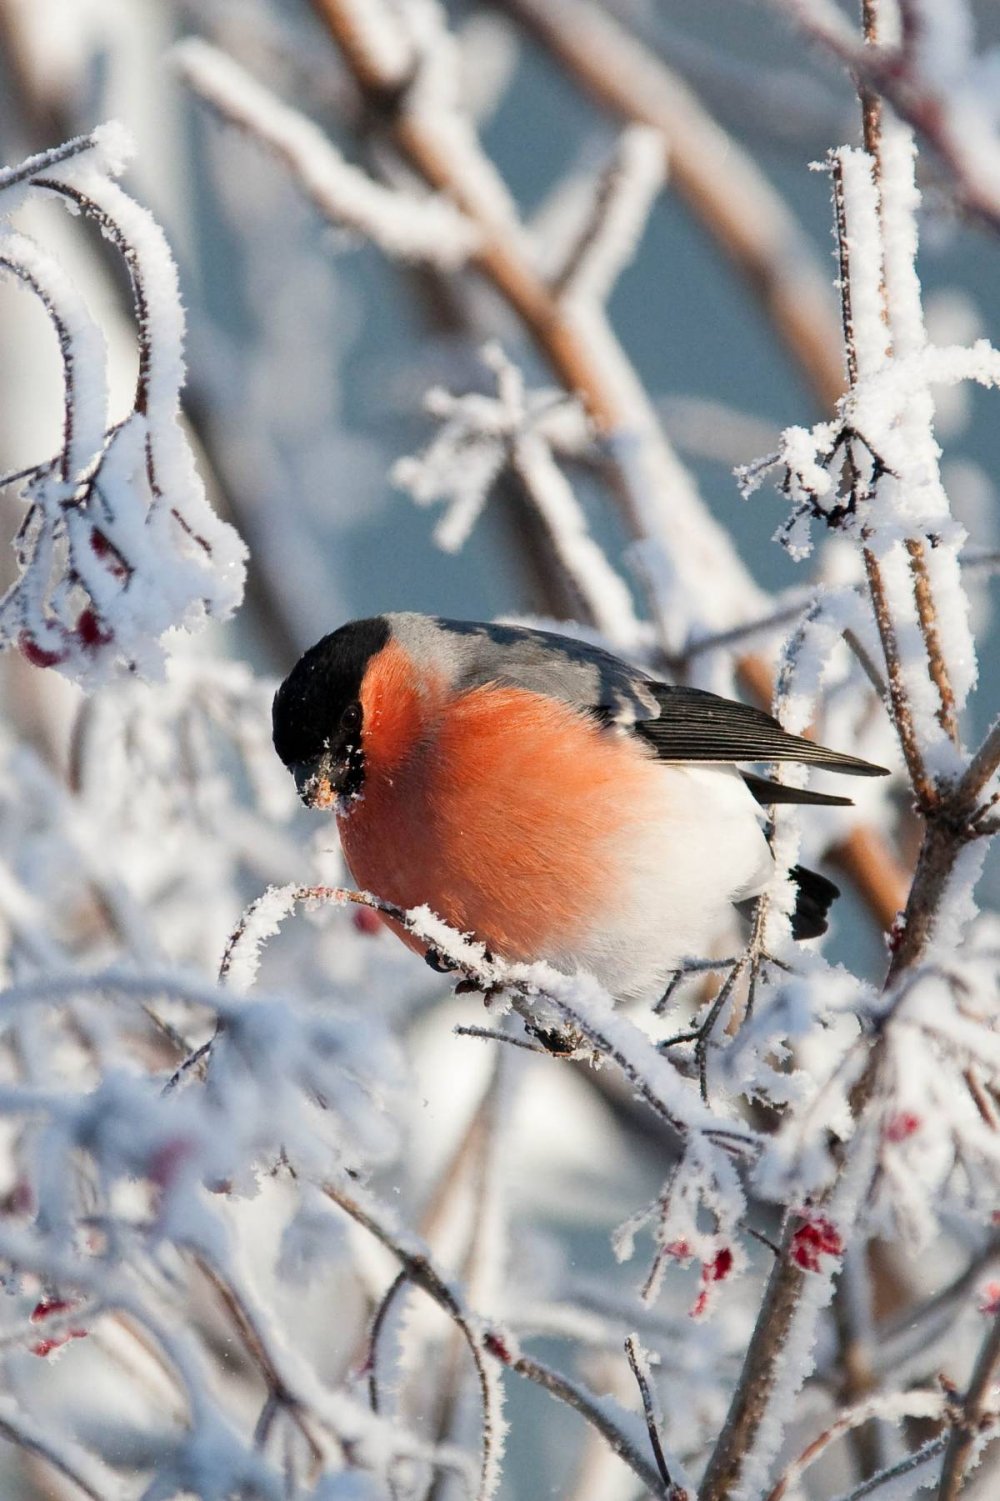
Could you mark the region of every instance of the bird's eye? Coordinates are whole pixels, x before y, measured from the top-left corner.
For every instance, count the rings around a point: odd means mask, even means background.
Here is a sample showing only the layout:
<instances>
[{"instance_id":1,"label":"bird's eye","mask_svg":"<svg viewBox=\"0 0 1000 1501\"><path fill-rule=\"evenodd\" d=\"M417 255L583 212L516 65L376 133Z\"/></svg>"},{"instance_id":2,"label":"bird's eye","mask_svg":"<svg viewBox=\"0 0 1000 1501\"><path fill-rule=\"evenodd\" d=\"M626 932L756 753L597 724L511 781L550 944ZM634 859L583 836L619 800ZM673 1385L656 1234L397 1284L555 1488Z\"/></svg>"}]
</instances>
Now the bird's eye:
<instances>
[{"instance_id":1,"label":"bird's eye","mask_svg":"<svg viewBox=\"0 0 1000 1501\"><path fill-rule=\"evenodd\" d=\"M355 702L348 705L341 717L341 728L348 733L354 733L360 728L362 716L360 705Z\"/></svg>"}]
</instances>

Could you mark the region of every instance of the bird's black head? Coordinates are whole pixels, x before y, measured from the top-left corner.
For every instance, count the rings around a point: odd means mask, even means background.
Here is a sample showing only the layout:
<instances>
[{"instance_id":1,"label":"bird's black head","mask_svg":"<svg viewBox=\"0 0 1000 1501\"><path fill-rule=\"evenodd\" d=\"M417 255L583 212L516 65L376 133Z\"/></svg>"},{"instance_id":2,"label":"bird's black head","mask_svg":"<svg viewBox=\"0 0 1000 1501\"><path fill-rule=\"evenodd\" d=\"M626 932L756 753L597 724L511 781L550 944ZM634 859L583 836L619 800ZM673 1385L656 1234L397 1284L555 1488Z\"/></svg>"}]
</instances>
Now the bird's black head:
<instances>
[{"instance_id":1,"label":"bird's black head","mask_svg":"<svg viewBox=\"0 0 1000 1501\"><path fill-rule=\"evenodd\" d=\"M386 645L391 634L388 622L380 616L349 623L318 642L303 655L276 692L272 709L273 741L278 756L294 776L300 797L308 806L331 807L338 798L348 798L360 792L364 779L363 729L360 696L362 682L370 659Z\"/></svg>"}]
</instances>

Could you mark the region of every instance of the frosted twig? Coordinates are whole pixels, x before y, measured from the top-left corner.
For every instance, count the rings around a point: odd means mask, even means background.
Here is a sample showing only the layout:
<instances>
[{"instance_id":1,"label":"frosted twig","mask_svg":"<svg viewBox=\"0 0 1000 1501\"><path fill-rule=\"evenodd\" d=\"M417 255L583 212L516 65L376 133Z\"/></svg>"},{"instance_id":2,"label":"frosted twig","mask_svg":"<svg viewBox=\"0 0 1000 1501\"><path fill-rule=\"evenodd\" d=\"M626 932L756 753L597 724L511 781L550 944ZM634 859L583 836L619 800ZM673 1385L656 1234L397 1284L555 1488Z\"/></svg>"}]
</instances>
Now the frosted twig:
<instances>
[{"instance_id":1,"label":"frosted twig","mask_svg":"<svg viewBox=\"0 0 1000 1501\"><path fill-rule=\"evenodd\" d=\"M961 1491L965 1474L977 1440L987 1419L988 1396L1000 1359L1000 1314L996 1314L981 1346L959 1414L951 1433L943 1462L939 1496L939 1501L954 1501ZM996 1422L996 1412L990 1416Z\"/></svg>"},{"instance_id":2,"label":"frosted twig","mask_svg":"<svg viewBox=\"0 0 1000 1501\"><path fill-rule=\"evenodd\" d=\"M912 715L898 647L895 626L890 609L880 566L870 548L864 548L863 555L875 619L886 664L890 710L919 807L925 815L937 805L938 792L927 771Z\"/></svg>"},{"instance_id":3,"label":"frosted twig","mask_svg":"<svg viewBox=\"0 0 1000 1501\"><path fill-rule=\"evenodd\" d=\"M380 1398L378 1374L379 1347L382 1330L391 1311L398 1297L410 1283L408 1271L404 1268L397 1275L380 1301L370 1326L367 1362L368 1366L368 1379L367 1384L369 1403L373 1412L380 1412Z\"/></svg>"},{"instance_id":4,"label":"frosted twig","mask_svg":"<svg viewBox=\"0 0 1000 1501\"><path fill-rule=\"evenodd\" d=\"M626 1357L640 1394L648 1434L656 1463L664 1484L668 1489L668 1495L687 1494L682 1489L679 1479L675 1482L667 1463L660 1434L662 1422L655 1396L647 1352L642 1347L636 1334L630 1334L625 1341Z\"/></svg>"},{"instance_id":5,"label":"frosted twig","mask_svg":"<svg viewBox=\"0 0 1000 1501\"><path fill-rule=\"evenodd\" d=\"M360 169L346 162L321 129L297 110L281 101L224 53L201 40L189 39L176 46L171 56L184 82L220 120L238 129L279 160L315 208L331 223L361 232L391 256L452 269L462 264L475 248L479 234L470 220L443 197L423 197L385 187Z\"/></svg>"},{"instance_id":6,"label":"frosted twig","mask_svg":"<svg viewBox=\"0 0 1000 1501\"><path fill-rule=\"evenodd\" d=\"M831 410L844 387L828 282L802 229L784 201L736 139L726 133L677 74L603 8L586 0L504 0L504 8L536 36L594 99L615 116L655 128L669 145L671 181L688 208L736 265L802 371L823 411Z\"/></svg>"},{"instance_id":7,"label":"frosted twig","mask_svg":"<svg viewBox=\"0 0 1000 1501\"><path fill-rule=\"evenodd\" d=\"M667 1497L658 1473L637 1451L628 1437L609 1417L606 1407L584 1389L538 1361L513 1349L505 1334L465 1308L458 1294L435 1266L426 1249L396 1231L373 1207L370 1198L363 1202L338 1184L326 1184L323 1191L350 1216L380 1241L398 1259L412 1284L424 1290L453 1321L465 1340L479 1376L484 1415L484 1445L481 1495L491 1495L500 1455L502 1419L494 1404L492 1379L486 1372L484 1354L543 1388L585 1416L654 1495Z\"/></svg>"},{"instance_id":8,"label":"frosted twig","mask_svg":"<svg viewBox=\"0 0 1000 1501\"><path fill-rule=\"evenodd\" d=\"M126 1492L123 1484L64 1433L56 1436L51 1423L40 1424L19 1409L11 1396L2 1396L0 1400L0 1435L21 1449L36 1456L76 1487L90 1501L123 1501Z\"/></svg>"},{"instance_id":9,"label":"frosted twig","mask_svg":"<svg viewBox=\"0 0 1000 1501\"><path fill-rule=\"evenodd\" d=\"M596 186L591 214L552 285L555 296L565 299L605 304L616 280L632 255L664 175L666 142L659 132L644 126L634 126L624 132L614 154Z\"/></svg>"},{"instance_id":10,"label":"frosted twig","mask_svg":"<svg viewBox=\"0 0 1000 1501\"><path fill-rule=\"evenodd\" d=\"M948 1442L948 1434L942 1434L928 1440L915 1451L897 1462L888 1466L837 1497L835 1501L865 1501L869 1497L877 1494L882 1487L913 1473L927 1465L943 1452Z\"/></svg>"},{"instance_id":11,"label":"frosted twig","mask_svg":"<svg viewBox=\"0 0 1000 1501\"><path fill-rule=\"evenodd\" d=\"M110 145L106 126L99 130L76 137L61 144L32 156L15 166L0 168L0 194L22 184L32 181L58 167L92 153L103 157ZM121 153L123 137L118 136L112 150Z\"/></svg>"},{"instance_id":12,"label":"frosted twig","mask_svg":"<svg viewBox=\"0 0 1000 1501\"><path fill-rule=\"evenodd\" d=\"M397 1257L411 1282L425 1291L452 1320L464 1339L477 1374L482 1405L482 1455L478 1496L483 1501L493 1496L498 1481L506 1427L502 1414L502 1392L488 1372L483 1353L489 1349L489 1334L481 1331L477 1321L464 1308L458 1295L433 1265L427 1252L410 1244L376 1213L369 1202L364 1204L338 1184L326 1183L322 1190L353 1219L367 1230Z\"/></svg>"},{"instance_id":13,"label":"frosted twig","mask_svg":"<svg viewBox=\"0 0 1000 1501\"><path fill-rule=\"evenodd\" d=\"M486 1041L495 1041L516 1047L529 1052L548 1057L557 1057L566 1055L553 1054L547 1049L524 1038L520 1038L498 1030L472 1025L459 1025L453 1028L455 1035L470 1037Z\"/></svg>"},{"instance_id":14,"label":"frosted twig","mask_svg":"<svg viewBox=\"0 0 1000 1501\"><path fill-rule=\"evenodd\" d=\"M24 474L27 512L14 544L20 573L0 604L0 641L14 641L36 667L56 667L88 684L110 674L115 666L155 674L163 664L162 638L171 628L192 628L211 617L226 618L242 594L244 551L234 532L211 511L178 419L183 370L184 323L176 269L162 231L152 217L114 183L131 148L120 126L103 126L91 136L12 170L5 179L18 182L17 194L55 194L96 223L122 256L132 284L139 368L133 409L125 420L107 428L107 347L79 291L50 255L0 221L1 263L27 283L44 304L59 336L64 367L63 432L59 457Z\"/></svg>"},{"instance_id":15,"label":"frosted twig","mask_svg":"<svg viewBox=\"0 0 1000 1501\"><path fill-rule=\"evenodd\" d=\"M254 1312L234 1284L213 1261L203 1254L197 1254L193 1259L224 1305L250 1356L266 1383L270 1399L276 1406L286 1409L308 1445L315 1461L322 1460L323 1448L312 1432L307 1415L307 1407L295 1393L270 1346L269 1340Z\"/></svg>"},{"instance_id":16,"label":"frosted twig","mask_svg":"<svg viewBox=\"0 0 1000 1501\"><path fill-rule=\"evenodd\" d=\"M928 571L924 544L921 539L907 538L906 545L910 558L914 581L914 593L920 625L927 651L929 672L939 694L940 705L936 715L942 727L957 748L960 742L955 697L937 626L937 613Z\"/></svg>"},{"instance_id":17,"label":"frosted twig","mask_svg":"<svg viewBox=\"0 0 1000 1501\"><path fill-rule=\"evenodd\" d=\"M948 187L967 212L1000 230L1000 149L995 124L985 112L980 120L977 92L989 90L988 72L975 66L982 61L967 53L957 66L952 58L943 75L930 65L933 55L922 41L924 13L908 6L909 25L903 27L901 43L862 44L842 13L831 0L771 0L806 32L845 64L863 90L887 99L899 117L914 129L940 157L946 169ZM941 23L958 29L950 14ZM976 123L970 127L969 108Z\"/></svg>"},{"instance_id":18,"label":"frosted twig","mask_svg":"<svg viewBox=\"0 0 1000 1501\"><path fill-rule=\"evenodd\" d=\"M103 352L102 338L83 301L57 262L24 236L10 232L0 238L0 265L28 286L44 307L57 336L63 368L64 404L62 447L58 462L62 482L70 488L103 442L107 399L98 376ZM95 385L82 407L77 393L77 377L81 369ZM40 476L43 465L24 474Z\"/></svg>"},{"instance_id":19,"label":"frosted twig","mask_svg":"<svg viewBox=\"0 0 1000 1501\"><path fill-rule=\"evenodd\" d=\"M578 1412L601 1436L612 1450L635 1474L652 1493L664 1501L679 1501L675 1494L665 1487L658 1468L649 1465L630 1436L609 1416L607 1399L599 1399L581 1384L566 1377L552 1367L531 1356L520 1354L510 1363L510 1368Z\"/></svg>"},{"instance_id":20,"label":"frosted twig","mask_svg":"<svg viewBox=\"0 0 1000 1501\"><path fill-rule=\"evenodd\" d=\"M589 531L585 515L552 451L552 441L560 427L588 428L577 404L569 405L555 391L527 391L522 373L495 343L484 347L481 358L496 377L496 398L475 394L459 397L436 389L427 397L427 409L443 420L432 443L423 454L398 460L392 475L422 506L442 499L448 508L435 530L435 539L447 552L460 549L474 525L499 474L509 465L521 479L527 500L535 507L553 554L561 565L583 619L624 650L632 650L640 633L628 588Z\"/></svg>"},{"instance_id":21,"label":"frosted twig","mask_svg":"<svg viewBox=\"0 0 1000 1501\"><path fill-rule=\"evenodd\" d=\"M816 1462L831 1444L859 1427L875 1419L894 1421L907 1417L933 1420L946 1416L948 1400L944 1393L919 1389L911 1392L879 1393L842 1411L802 1452L785 1470L767 1496L766 1501L782 1501L788 1492L796 1487L805 1471Z\"/></svg>"}]
</instances>

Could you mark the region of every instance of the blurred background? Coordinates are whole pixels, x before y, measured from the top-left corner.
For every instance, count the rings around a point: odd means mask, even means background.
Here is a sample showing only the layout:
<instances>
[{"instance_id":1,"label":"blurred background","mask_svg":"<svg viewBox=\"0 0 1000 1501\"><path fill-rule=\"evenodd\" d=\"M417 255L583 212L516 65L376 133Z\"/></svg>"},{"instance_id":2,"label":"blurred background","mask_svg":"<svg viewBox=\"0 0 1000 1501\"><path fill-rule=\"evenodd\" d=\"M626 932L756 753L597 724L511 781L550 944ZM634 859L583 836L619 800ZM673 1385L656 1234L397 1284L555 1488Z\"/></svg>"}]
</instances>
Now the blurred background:
<instances>
[{"instance_id":1,"label":"blurred background","mask_svg":"<svg viewBox=\"0 0 1000 1501\"><path fill-rule=\"evenodd\" d=\"M443 555L431 544L428 520L388 479L393 461L426 443L431 428L420 402L432 383L460 391L488 384L475 349L494 333L540 387L553 384L516 323L472 276L449 284L389 263L380 251L319 221L275 159L207 116L174 76L168 54L173 40L195 33L217 42L281 96L307 111L353 161L379 160L378 133L358 119L338 55L306 0L2 0L0 148L7 162L112 117L124 120L139 145L130 184L165 226L180 264L190 324L188 406L222 497L249 542L258 584L234 630L240 653L277 671L292 652L346 618L396 607L471 617L553 612L507 494L457 558ZM750 505L741 501L730 470L772 450L780 427L817 420L821 405L732 264L669 181L611 305L612 320L710 505L764 585L776 589L806 580L770 537L785 513L767 486ZM841 70L806 47L775 12L737 0L617 0L607 8L697 94L703 106L782 193L830 277L829 305L835 308L828 176L809 167L859 131L854 96ZM463 51L462 78L486 146L526 216L544 229L546 214L605 159L619 126L503 5L449 4ZM950 341L995 328L1000 301L1000 252L989 232L955 223L927 155L921 269L932 335ZM51 448L60 417L54 346L31 299L4 285L0 329L0 467L16 469ZM938 417L952 495L983 547L995 541L992 482L1000 456L1000 430L985 394L948 392ZM615 543L612 508L581 480L595 531ZM983 44L1000 38L997 8L978 7ZM51 401L41 398L43 368L53 377ZM38 338L24 339L25 320L37 321Z\"/></svg>"},{"instance_id":2,"label":"blurred background","mask_svg":"<svg viewBox=\"0 0 1000 1501\"><path fill-rule=\"evenodd\" d=\"M520 326L490 289L470 274L449 278L389 261L377 248L320 220L277 160L209 115L180 83L169 50L183 36L204 36L319 124L349 159L393 174L378 123L362 111L329 35L306 0L0 0L0 160L12 162L113 117L125 122L138 147L126 184L164 225L179 264L189 324L187 412L213 503L238 529L251 549L247 601L231 625L213 630L207 653L244 660L267 679L284 673L303 648L347 619L391 608L464 617L566 618L572 607L536 545L533 516L512 483L500 482L482 521L457 556L433 545L433 518L390 481L394 462L425 447L434 429L421 404L427 388L492 389L477 350L494 336L540 388L554 383ZM606 13L698 100L699 115L721 129L720 154L745 154L785 200L826 279L828 341L810 376L793 357L730 255L670 178L610 305L611 320L704 498L765 590L806 586L812 565L796 565L773 537L787 510L769 483L744 502L731 471L772 451L783 426L810 425L833 409L831 371L839 362L829 176L812 168L832 146L859 138L857 100L841 70L805 46L771 9L739 0L607 0ZM547 226L606 160L622 124L525 23L522 6L454 0L447 8L462 50L461 83L485 145L544 250ZM572 1257L580 1278L596 1266L608 1285L607 1231L656 1184L657 1143L616 1137L581 1108L582 1133L561 1176L540 1179L532 1212L572 1223ZM987 231L956 220L933 159L924 152L921 272L931 337L949 343L996 334L1000 315L1000 243ZM25 293L0 281L0 474L34 463L56 448L62 416L58 355L43 313ZM1000 455L996 398L968 386L942 392L937 419L949 494L977 549L1000 548L995 487ZM135 357L120 269L81 224L57 210L35 210L37 232L59 251L120 338L112 369L123 411L131 399ZM7 653L0 667L7 720L57 767L65 764L78 697L73 687ZM981 682L970 708L970 740L992 719L1000 690L991 569L982 569L971 586L979 621ZM569 471L594 533L617 559L628 540L599 475L580 462ZM882 936L848 897L839 912L833 949L877 967ZM562 1413L521 1449L519 1474L531 1474L531 1443L552 1455L574 1431ZM10 489L0 495L0 585L12 577L7 546L21 515ZM441 1123L431 1110L412 1154L432 1178ZM1000 10L985 0L976 10L983 45L1000 42ZM441 1056L439 1031L424 1062L438 1080L466 1067ZM544 1116L522 1120L518 1141L535 1139L562 1104L550 1095ZM610 1170L616 1190L593 1215L589 1188ZM743 1308L726 1334L738 1348L750 1312Z\"/></svg>"},{"instance_id":3,"label":"blurred background","mask_svg":"<svg viewBox=\"0 0 1000 1501\"><path fill-rule=\"evenodd\" d=\"M178 260L189 319L187 409L214 504L235 523L251 549L247 604L213 648L280 675L303 647L348 618L403 607L468 618L569 616L574 608L540 548L532 514L508 476L497 484L484 518L457 556L434 547L432 518L390 481L394 462L426 445L434 429L421 404L427 388L492 389L477 351L494 336L540 389L554 384L519 323L480 278L409 268L318 217L277 159L212 116L183 86L169 56L172 43L191 34L207 38L319 124L350 161L392 173L379 123L364 114L329 35L307 0L0 0L0 154L9 162L112 117L125 122L138 144L129 186L164 224ZM844 71L803 43L775 11L740 0L609 0L605 12L672 84L692 91L697 132L723 132L711 145L738 183L759 172L784 199L826 288L821 285L811 371L793 353L676 168L609 306L612 322L704 498L761 584L771 591L807 585L812 565L796 565L772 538L787 509L769 482L746 503L731 471L773 450L780 428L829 414L839 370L829 175L812 169L833 145L858 138L858 109ZM537 6L450 4L447 8L461 47L460 80L486 146L536 236L539 253L610 152L623 121L527 21ZM1000 248L989 231L957 220L933 157L924 152L921 272L931 337L949 343L995 332L1000 302ZM40 306L14 285L0 284L0 473L19 469L52 450L61 420L58 354ZM980 550L997 546L995 491L1000 432L989 393L968 385L941 391L937 423L951 502ZM75 263L94 305L125 319L121 269L80 225L55 208L43 233ZM46 706L69 690L8 659L25 726L62 755L71 715ZM627 540L602 479L580 463L569 474L596 536L618 560ZM969 712L973 734L988 723L1000 689L1000 659L989 627L980 654L981 683ZM112 370L125 410L134 378L134 344L124 329ZM976 12L983 47L1000 37L998 8L984 2ZM992 569L971 581L981 630L987 627ZM8 490L0 514L3 536L13 535L21 509ZM772 207L750 191L747 213L766 216Z\"/></svg>"}]
</instances>

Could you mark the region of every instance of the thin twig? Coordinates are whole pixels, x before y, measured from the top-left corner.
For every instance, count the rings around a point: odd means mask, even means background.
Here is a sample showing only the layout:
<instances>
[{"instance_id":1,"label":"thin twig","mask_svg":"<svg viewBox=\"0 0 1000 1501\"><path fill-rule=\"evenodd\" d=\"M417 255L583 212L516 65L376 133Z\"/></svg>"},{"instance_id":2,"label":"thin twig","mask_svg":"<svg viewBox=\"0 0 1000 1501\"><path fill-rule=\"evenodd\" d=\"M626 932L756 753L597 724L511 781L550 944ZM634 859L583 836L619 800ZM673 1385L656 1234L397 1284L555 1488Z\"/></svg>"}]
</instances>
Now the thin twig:
<instances>
[{"instance_id":1,"label":"thin twig","mask_svg":"<svg viewBox=\"0 0 1000 1501\"><path fill-rule=\"evenodd\" d=\"M625 1341L625 1350L628 1362L640 1394L648 1434L656 1463L665 1486L669 1488L673 1482L666 1460L659 1431L659 1420L650 1383L639 1343L636 1335L630 1334Z\"/></svg>"},{"instance_id":2,"label":"thin twig","mask_svg":"<svg viewBox=\"0 0 1000 1501\"><path fill-rule=\"evenodd\" d=\"M20 183L37 180L42 173L46 173L65 162L95 148L98 143L93 134L78 136L58 146L37 154L12 167L0 169L0 193Z\"/></svg>"},{"instance_id":3,"label":"thin twig","mask_svg":"<svg viewBox=\"0 0 1000 1501\"><path fill-rule=\"evenodd\" d=\"M457 1025L452 1029L455 1035L469 1037L487 1041L495 1041L550 1058L556 1056L549 1050L529 1041L498 1030L474 1025Z\"/></svg>"},{"instance_id":4,"label":"thin twig","mask_svg":"<svg viewBox=\"0 0 1000 1501\"><path fill-rule=\"evenodd\" d=\"M900 657L894 624L887 597L879 563L871 549L865 546L863 555L875 619L886 663L889 700L893 721L920 810L926 815L937 806L938 792L925 766L919 740L913 720Z\"/></svg>"},{"instance_id":5,"label":"thin twig","mask_svg":"<svg viewBox=\"0 0 1000 1501\"><path fill-rule=\"evenodd\" d=\"M369 1333L368 1372L368 1390L369 1404L373 1412L378 1413L380 1409L380 1397L378 1381L378 1352L381 1333L390 1312L398 1296L409 1283L409 1275L405 1268L397 1274L381 1300L374 1315Z\"/></svg>"},{"instance_id":6,"label":"thin twig","mask_svg":"<svg viewBox=\"0 0 1000 1501\"><path fill-rule=\"evenodd\" d=\"M397 1257L411 1282L425 1291L454 1322L464 1337L477 1369L487 1422L493 1420L490 1384L483 1365L484 1353L538 1385L578 1411L595 1427L639 1478L654 1494L666 1498L658 1472L641 1456L621 1429L610 1419L605 1406L583 1388L541 1362L523 1354L513 1355L500 1335L494 1333L488 1323L466 1311L458 1295L433 1264L426 1250L409 1245L341 1185L329 1183L322 1185L326 1195Z\"/></svg>"},{"instance_id":7,"label":"thin twig","mask_svg":"<svg viewBox=\"0 0 1000 1501\"><path fill-rule=\"evenodd\" d=\"M809 35L842 61L851 72L862 91L885 98L897 113L940 157L950 192L968 213L995 231L1000 230L1000 193L980 164L971 142L945 97L936 90L933 79L921 77L915 66L916 50L904 33L904 46L865 45L852 33L842 12L828 0L771 0Z\"/></svg>"},{"instance_id":8,"label":"thin twig","mask_svg":"<svg viewBox=\"0 0 1000 1501\"><path fill-rule=\"evenodd\" d=\"M895 1418L906 1415L900 1404L900 1393L884 1393L866 1399L841 1411L829 1425L810 1442L787 1468L767 1496L766 1501L782 1501L790 1488L797 1485L802 1475L837 1440L877 1418L886 1410ZM926 1419L932 1415L931 1404L933 1401L944 1415L947 1400L945 1395L918 1389L914 1394L913 1415Z\"/></svg>"},{"instance_id":9,"label":"thin twig","mask_svg":"<svg viewBox=\"0 0 1000 1501\"><path fill-rule=\"evenodd\" d=\"M503 0L503 6L556 57L566 71L604 108L620 118L657 128L668 144L671 182L690 210L740 271L805 377L823 411L830 410L844 390L826 278L790 209L757 165L706 111L681 78L608 12L582 0Z\"/></svg>"},{"instance_id":10,"label":"thin twig","mask_svg":"<svg viewBox=\"0 0 1000 1501\"><path fill-rule=\"evenodd\" d=\"M918 1449L898 1462L867 1478L848 1492L839 1497L837 1501L862 1501L873 1495L885 1485L906 1475L922 1467L944 1450L947 1443L947 1434L940 1434L929 1440Z\"/></svg>"},{"instance_id":11,"label":"thin twig","mask_svg":"<svg viewBox=\"0 0 1000 1501\"><path fill-rule=\"evenodd\" d=\"M928 670L938 692L940 703L937 713L938 722L957 748L960 742L955 695L939 635L935 602L927 567L925 546L921 538L907 538L906 545L911 561L915 602L922 635L925 643L928 660Z\"/></svg>"},{"instance_id":12,"label":"thin twig","mask_svg":"<svg viewBox=\"0 0 1000 1501\"><path fill-rule=\"evenodd\" d=\"M40 1431L26 1418L22 1421L11 1412L9 1405L5 1402L0 1414L0 1434L23 1451L33 1454L75 1486L90 1501L108 1501L122 1493L110 1476L99 1478L87 1472L97 1465L90 1455L74 1446L71 1453L65 1436L56 1441Z\"/></svg>"},{"instance_id":13,"label":"thin twig","mask_svg":"<svg viewBox=\"0 0 1000 1501\"><path fill-rule=\"evenodd\" d=\"M1000 1360L1000 1314L996 1314L981 1346L959 1417L950 1435L943 1464L938 1501L954 1501L961 1491L967 1467L986 1415L988 1394Z\"/></svg>"}]
</instances>

